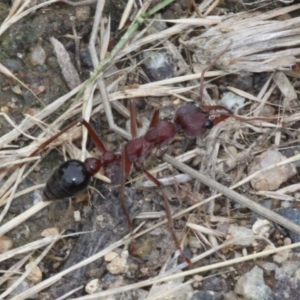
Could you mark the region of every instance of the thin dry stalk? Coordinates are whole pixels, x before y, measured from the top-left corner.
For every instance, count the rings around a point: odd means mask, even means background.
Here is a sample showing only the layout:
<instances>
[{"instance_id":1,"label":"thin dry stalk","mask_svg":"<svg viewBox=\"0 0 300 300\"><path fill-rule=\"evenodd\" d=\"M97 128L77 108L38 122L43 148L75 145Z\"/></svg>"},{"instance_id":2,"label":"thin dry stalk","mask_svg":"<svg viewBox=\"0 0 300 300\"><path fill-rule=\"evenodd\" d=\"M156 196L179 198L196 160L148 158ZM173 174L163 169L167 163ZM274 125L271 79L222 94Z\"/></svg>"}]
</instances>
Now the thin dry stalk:
<instances>
[{"instance_id":1,"label":"thin dry stalk","mask_svg":"<svg viewBox=\"0 0 300 300\"><path fill-rule=\"evenodd\" d=\"M215 16L208 18L199 19L195 18L169 21L178 24L161 32L144 36L149 26L137 36L108 63L107 69L120 59L127 60L127 56L138 50L142 47L159 39L167 49L173 50L169 38L180 34L184 31L209 24L210 28L199 37L206 40L198 52L212 51L212 57L232 39L232 44L220 64L228 63L222 68L227 71L246 70L273 70L291 66L295 61L294 56L299 54L299 17L284 22L266 21L271 18L300 8L300 5L296 5L273 11L259 17L254 14L220 17ZM12 157L20 159L17 163L23 164L28 161L28 157L47 136L57 132L65 120L81 113L88 120L92 114L92 107L97 106L96 112L103 110L99 99L92 99L97 85L90 85L82 99L77 99L49 128L39 123L55 112L80 90L82 86L77 87L67 94L53 102L35 116L35 120L29 117L25 118L19 126L11 125L15 128L9 133L0 138L0 148L6 147L22 135L33 141L29 147L2 153L12 161ZM111 111L111 106L117 107L120 112L125 108L116 100L139 97L175 95L193 90L196 86L178 87L171 86L179 83L200 79L201 73L177 77L170 79L141 85L137 87L115 92L120 79L115 80L111 87L107 86L103 78L110 76L106 68L97 81L106 114L111 128L127 139L131 138L129 134L115 124ZM250 200L230 190L247 182L264 170L255 173L240 181L229 189L194 173L194 171L182 164L183 158L172 159L167 156L163 157L173 166L200 180L221 192L173 216L175 218L188 213L220 196L225 195L248 206L253 210L296 232L300 232L299 227L275 214L256 205ZM258 102L258 106L250 113L257 116L265 104L271 104L270 97L275 87L279 88L284 97L283 106L287 110L296 98L296 93L288 78L285 71L277 71L267 82L259 95L255 96L235 88L229 88L235 93L252 101ZM187 266L183 264L157 278L152 278L147 281L98 294L93 297L100 297L169 280L234 264L246 260L273 254L284 249L291 249L300 245L295 244L290 246L256 254L240 259L196 269L176 275L170 276L166 275L179 270ZM95 68L99 63L98 54L96 50L96 42L99 26L101 23L101 38L100 59L104 59L107 53L110 30L102 16L105 1L98 1L97 11L90 43L90 49ZM13 299L24 299L50 286L67 274L101 257L106 253L128 242L127 237L107 247L99 253L72 267L44 281ZM46 3L25 10L25 6L17 6L12 9L9 18L0 26L0 35L13 24L30 13L42 7L60 0L51 0ZM14 185L19 169L7 181L5 187L1 189L1 205L8 202L7 207L12 200L21 195L43 186L42 185L16 193ZM42 202L0 227L0 235L8 232L51 203ZM48 245L54 240L44 239L6 253L6 256L0 255L0 261L19 254ZM238 133L242 136L248 127L259 133L264 133L275 124L259 122L241 126ZM229 137L231 128L235 126L224 122L222 128L215 128L210 137L214 139L220 136L221 130L225 141ZM201 233L218 236L218 232L190 222L187 226ZM212 164L216 164L219 153L218 149L222 144L218 140L216 144L207 143L213 153ZM38 138L34 138L26 132L38 123L44 131ZM207 15L218 2L210 0L204 0L200 9L201 14L205 6ZM193 259L195 262L227 246L231 243L227 242ZM268 39L273 47L278 48L288 47L286 49L272 53L268 52L262 41ZM285 123L294 122L300 119L300 114L296 113L290 116L282 115ZM205 77L223 76L228 73L222 71L206 72ZM66 147L68 152L76 156L80 153L76 147L68 143ZM271 166L267 169L299 160L300 156L295 156L278 164ZM137 237L166 223L165 220L137 234ZM296 190L299 186L284 190L278 190L276 194L284 196L287 192ZM86 132L83 128L83 147L80 155L85 156ZM196 149L184 157L192 158L200 152ZM156 173L170 165L164 164L152 171ZM181 43L187 46L192 46L192 39ZM280 145L281 137L278 132L275 142ZM125 76L128 70L121 70L118 75ZM124 12L124 19L129 17L129 12ZM79 299L93 299L90 295ZM63 141L58 140L56 145L60 145ZM223 37L224 41L219 40L219 35ZM156 214L151 217L158 217L162 214ZM5 161L2 167L8 166ZM147 9L145 4L141 10ZM256 62L264 62L259 64L259 69ZM9 294L10 289L3 294ZM129 70L135 70L135 66ZM207 245L210 241L206 239Z\"/></svg>"}]
</instances>

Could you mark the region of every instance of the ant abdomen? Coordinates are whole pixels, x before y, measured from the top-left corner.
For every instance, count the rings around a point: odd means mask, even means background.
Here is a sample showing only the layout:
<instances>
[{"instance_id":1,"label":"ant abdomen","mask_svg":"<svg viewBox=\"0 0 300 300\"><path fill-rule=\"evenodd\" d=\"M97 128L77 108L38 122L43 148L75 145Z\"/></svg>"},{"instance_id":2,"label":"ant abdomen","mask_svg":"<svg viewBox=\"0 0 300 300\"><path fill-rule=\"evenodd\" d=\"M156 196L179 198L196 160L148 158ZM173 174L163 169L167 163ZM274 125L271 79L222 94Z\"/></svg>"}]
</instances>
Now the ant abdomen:
<instances>
[{"instance_id":1,"label":"ant abdomen","mask_svg":"<svg viewBox=\"0 0 300 300\"><path fill-rule=\"evenodd\" d=\"M84 162L77 160L73 159L65 162L58 167L50 177L47 182L45 188L43 192L43 200L57 200L66 198L74 196L85 190L88 186L90 181L91 175L87 169Z\"/></svg>"}]
</instances>

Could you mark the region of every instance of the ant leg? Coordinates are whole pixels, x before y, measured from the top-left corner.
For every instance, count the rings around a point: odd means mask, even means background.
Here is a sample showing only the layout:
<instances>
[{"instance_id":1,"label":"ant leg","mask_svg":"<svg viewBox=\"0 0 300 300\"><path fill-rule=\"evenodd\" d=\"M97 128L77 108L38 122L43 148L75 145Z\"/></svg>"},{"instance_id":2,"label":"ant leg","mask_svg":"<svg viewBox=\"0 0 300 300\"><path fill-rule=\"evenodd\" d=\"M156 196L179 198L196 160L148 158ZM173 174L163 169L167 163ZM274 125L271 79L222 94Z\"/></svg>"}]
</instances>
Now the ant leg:
<instances>
[{"instance_id":1,"label":"ant leg","mask_svg":"<svg viewBox=\"0 0 300 300\"><path fill-rule=\"evenodd\" d=\"M221 122L229 117L231 116L229 116L223 115L213 120L213 126L214 126Z\"/></svg>"},{"instance_id":2,"label":"ant leg","mask_svg":"<svg viewBox=\"0 0 300 300\"><path fill-rule=\"evenodd\" d=\"M136 138L137 136L137 126L138 128L137 120L138 120L137 118L134 100L130 100L129 104L130 118L130 123L132 138ZM159 109L155 109L152 115L149 125L148 129L155 127L159 121Z\"/></svg>"},{"instance_id":3,"label":"ant leg","mask_svg":"<svg viewBox=\"0 0 300 300\"><path fill-rule=\"evenodd\" d=\"M92 139L94 143L98 149L102 154L106 152L107 152L107 150L101 139L99 137L95 130L92 127L86 120L82 119L80 119L79 122L80 123L88 130L88 132Z\"/></svg>"},{"instance_id":4,"label":"ant leg","mask_svg":"<svg viewBox=\"0 0 300 300\"><path fill-rule=\"evenodd\" d=\"M91 136L94 143L101 153L107 152L107 151L103 143L95 131L88 122L83 119L79 119L81 120L74 121L59 132L44 142L32 153L31 153L30 157L34 156L43 150L51 143L60 136L72 128L77 124L81 124L86 127L88 131Z\"/></svg>"},{"instance_id":5,"label":"ant leg","mask_svg":"<svg viewBox=\"0 0 300 300\"><path fill-rule=\"evenodd\" d=\"M122 150L121 161L121 179L119 193L119 201L123 211L126 217L130 232L133 232L134 226L128 210L125 204L124 196L125 194L125 181L127 173L126 170L131 168L131 164L126 154L126 151L124 146ZM128 165L129 163L129 167Z\"/></svg>"},{"instance_id":6,"label":"ant leg","mask_svg":"<svg viewBox=\"0 0 300 300\"><path fill-rule=\"evenodd\" d=\"M173 221L171 213L170 208L165 191L163 184L156 178L150 173L145 169L143 165L140 166L140 167L147 178L155 184L162 190L163 200L165 210L168 222L168 225L172 235L176 248L179 250L182 257L185 261L187 264L192 265L191 261L183 251L181 248L180 243L175 233L173 225Z\"/></svg>"},{"instance_id":7,"label":"ant leg","mask_svg":"<svg viewBox=\"0 0 300 300\"><path fill-rule=\"evenodd\" d=\"M204 76L205 72L209 71L210 69L216 62L227 50L231 44L231 41L225 48L225 49L221 51L211 63L203 70L202 70L201 74L200 83L200 105L203 100L204 88Z\"/></svg>"},{"instance_id":8,"label":"ant leg","mask_svg":"<svg viewBox=\"0 0 300 300\"><path fill-rule=\"evenodd\" d=\"M135 106L134 100L131 99L129 102L130 120L130 124L131 134L133 139L137 137L137 118Z\"/></svg>"},{"instance_id":9,"label":"ant leg","mask_svg":"<svg viewBox=\"0 0 300 300\"><path fill-rule=\"evenodd\" d=\"M214 126L221 122L229 117L233 117L237 119L239 119L239 117L234 115L232 111L225 107L220 105L217 105L213 106L203 106L202 109L207 110L222 110L228 112L226 113L221 113L220 117L217 117L217 118L213 120L213 126Z\"/></svg>"},{"instance_id":10,"label":"ant leg","mask_svg":"<svg viewBox=\"0 0 300 300\"><path fill-rule=\"evenodd\" d=\"M152 128L156 126L159 120L159 109L155 109L151 118L149 126L149 129Z\"/></svg>"},{"instance_id":11,"label":"ant leg","mask_svg":"<svg viewBox=\"0 0 300 300\"><path fill-rule=\"evenodd\" d=\"M39 153L43 150L51 143L60 136L64 133L71 129L72 128L77 124L78 124L78 120L74 122L73 122L56 134L38 146L38 148L30 154L30 157L32 157Z\"/></svg>"},{"instance_id":12,"label":"ant leg","mask_svg":"<svg viewBox=\"0 0 300 300\"><path fill-rule=\"evenodd\" d=\"M237 115L235 115L232 111L225 107L220 105L215 105L217 106L203 106L202 109L207 110L223 110L227 112L228 113L220 113L220 117L217 118L213 121L214 125L215 125L224 120L230 117L234 118L240 121L246 122L254 120L267 121L271 119L260 117L256 117L249 119L250 118L245 118L241 116Z\"/></svg>"},{"instance_id":13,"label":"ant leg","mask_svg":"<svg viewBox=\"0 0 300 300\"><path fill-rule=\"evenodd\" d=\"M206 106L200 107L204 110L222 110L228 112L229 115L234 115L233 112L224 106L220 105L215 105L213 106Z\"/></svg>"}]
</instances>

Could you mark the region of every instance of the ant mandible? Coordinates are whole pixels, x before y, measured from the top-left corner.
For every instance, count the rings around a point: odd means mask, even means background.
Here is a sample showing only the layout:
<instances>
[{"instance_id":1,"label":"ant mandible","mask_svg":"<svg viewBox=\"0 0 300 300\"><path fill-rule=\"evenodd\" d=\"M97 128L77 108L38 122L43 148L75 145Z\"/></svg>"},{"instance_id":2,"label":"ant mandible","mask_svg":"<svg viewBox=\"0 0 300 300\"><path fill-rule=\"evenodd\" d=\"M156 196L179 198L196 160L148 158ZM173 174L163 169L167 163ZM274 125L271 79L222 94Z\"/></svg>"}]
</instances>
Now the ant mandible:
<instances>
[{"instance_id":1,"label":"ant mandible","mask_svg":"<svg viewBox=\"0 0 300 300\"><path fill-rule=\"evenodd\" d=\"M43 192L43 199L47 201L57 200L74 196L82 192L88 187L91 177L95 175L102 167L107 167L114 163L119 163L121 166L121 186L119 195L120 203L125 214L131 231L133 230L133 224L128 211L124 203L124 198L125 178L130 175L133 166L137 167L144 173L146 177L162 190L163 201L170 230L177 248L186 262L191 266L191 261L182 250L173 226L173 221L169 205L163 184L144 168L144 163L145 157L156 147L158 156L162 156L165 153L176 134L182 131L187 138L194 138L203 134L207 129L211 129L214 125L231 116L240 120L246 120L241 117L236 116L229 110L222 106L207 106L201 108L189 103L179 107L175 113L174 121L159 120L159 110L155 110L152 116L148 130L143 136L137 138L137 132L136 113L134 101L130 100L129 106L130 114L130 123L132 138L124 146L120 155L107 150L104 144L90 124L83 119L73 122L58 133L40 145L31 155L32 157L44 149L53 141L79 123L86 128L97 148L101 153L101 158L88 158L83 162L79 160L72 159L65 162L58 167L47 181L46 186ZM220 110L227 111L213 121L209 119L209 110ZM203 75L215 62L222 54L223 54L224 50L202 73L201 78L201 90L200 94L203 94Z\"/></svg>"}]
</instances>

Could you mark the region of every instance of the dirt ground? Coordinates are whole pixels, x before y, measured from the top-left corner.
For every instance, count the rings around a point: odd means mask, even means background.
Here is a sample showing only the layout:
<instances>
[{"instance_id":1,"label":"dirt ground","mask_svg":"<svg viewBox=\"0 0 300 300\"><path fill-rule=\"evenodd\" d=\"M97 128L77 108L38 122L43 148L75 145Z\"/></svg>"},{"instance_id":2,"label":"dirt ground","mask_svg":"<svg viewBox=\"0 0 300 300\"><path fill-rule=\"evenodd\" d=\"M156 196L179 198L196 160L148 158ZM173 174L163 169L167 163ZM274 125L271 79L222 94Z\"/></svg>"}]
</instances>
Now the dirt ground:
<instances>
[{"instance_id":1,"label":"dirt ground","mask_svg":"<svg viewBox=\"0 0 300 300\"><path fill-rule=\"evenodd\" d=\"M101 77L112 105L114 122L123 130L129 117L128 100L134 98L139 121L150 119L155 108L160 110L160 118L172 121L176 110L189 101L205 107L212 113L204 119L222 120L194 139L179 132L167 146L166 156L157 158L153 152L144 159L145 167L161 179L176 176L172 183L164 188L146 187L149 183L138 167L133 169L124 192L125 203L135 227L148 232L136 238L123 238L130 232L124 212L119 202L120 165L103 169L99 172L114 183L108 183L94 178L85 192L72 198L50 202L42 202L43 187L55 168L70 158L82 159L81 145L87 156L102 156L88 137L86 144L80 127L76 126L32 157L32 153L47 139L72 122L82 117L87 118L109 151L119 153L126 142L126 134L111 129L109 116L103 105L103 91L94 80L80 97L78 86L90 78L96 64L90 54L89 44L95 20L96 0L75 7L66 1L57 1L45 6L46 1L30 1L26 9L42 6L17 19L18 11L12 11L12 1L2 0L0 4L0 171L0 196L1 212L0 243L1 297L8 299L56 299L71 292L65 299L89 299L88 294L101 293L95 299L280 299L298 299L300 291L299 276L300 265L297 249L288 249L300 241L300 230L280 221L282 216L299 225L299 115L299 51L297 43L300 7L292 1L209 1L205 11L198 7L202 1L174 1L144 21L104 68ZM103 61L110 56L134 20L141 4L136 0L123 27L118 28L128 0L106 0L95 42L99 60ZM253 47L264 43L263 48L251 52L251 44L237 47L238 36L232 36L224 46L209 30L235 15L250 14L235 21L255 20L258 26L275 26L269 20L287 23L272 38L261 35L261 40L253 42ZM167 164L170 155L225 188L218 197L220 190L197 180L190 174L182 179L183 169ZM186 257L196 260L189 267L177 250L167 224L163 199L165 193L172 215L179 214L174 221L174 228ZM223 111L210 111L212 105L229 105L224 98L228 92L238 95L229 109L240 116L259 119L250 121L235 117ZM167 32L179 25L171 20L204 20L207 12L210 24L182 23L183 29L175 33ZM229 197L228 187L234 186L237 194L261 205L262 211L241 200ZM200 82L201 73L220 53L220 48L226 52L207 73L204 82ZM225 35L235 31L234 22L219 31ZM272 250L288 246L278 253L259 256L264 250ZM261 170L279 162L283 165L263 172ZM256 21L256 15L268 15L268 19ZM151 1L148 11L161 1ZM245 49L256 57L246 58ZM279 54L275 59L262 56ZM198 76L188 79L179 79L194 74ZM22 277L32 265L33 270ZM57 50L59 41L63 50ZM159 37L147 40L155 34ZM256 34L250 33L249 40Z\"/></svg>"}]
</instances>

